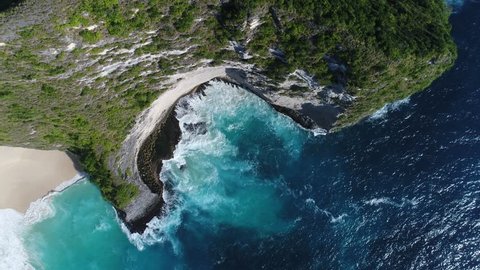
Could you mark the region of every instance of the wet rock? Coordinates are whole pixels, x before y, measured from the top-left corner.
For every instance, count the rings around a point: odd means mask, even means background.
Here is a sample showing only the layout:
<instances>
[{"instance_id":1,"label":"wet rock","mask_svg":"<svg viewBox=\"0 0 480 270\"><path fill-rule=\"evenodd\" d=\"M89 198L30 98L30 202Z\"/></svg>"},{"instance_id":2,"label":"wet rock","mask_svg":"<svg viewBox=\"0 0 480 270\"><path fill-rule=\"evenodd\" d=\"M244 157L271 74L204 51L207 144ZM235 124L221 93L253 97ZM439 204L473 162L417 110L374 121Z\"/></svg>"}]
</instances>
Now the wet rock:
<instances>
[{"instance_id":1,"label":"wet rock","mask_svg":"<svg viewBox=\"0 0 480 270\"><path fill-rule=\"evenodd\" d=\"M207 131L207 127L205 122L199 122L197 123L184 123L183 126L188 132L194 133L200 135L202 135L206 133Z\"/></svg>"}]
</instances>

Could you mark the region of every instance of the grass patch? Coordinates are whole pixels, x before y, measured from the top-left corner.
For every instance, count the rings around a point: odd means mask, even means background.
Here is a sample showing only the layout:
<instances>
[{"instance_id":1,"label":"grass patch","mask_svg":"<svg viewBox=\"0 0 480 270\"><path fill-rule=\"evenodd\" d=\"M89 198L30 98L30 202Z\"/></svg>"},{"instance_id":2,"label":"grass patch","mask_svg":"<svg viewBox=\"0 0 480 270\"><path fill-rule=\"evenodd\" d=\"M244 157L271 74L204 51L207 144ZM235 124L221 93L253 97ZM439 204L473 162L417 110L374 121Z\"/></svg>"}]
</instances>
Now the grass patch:
<instances>
[{"instance_id":1,"label":"grass patch","mask_svg":"<svg viewBox=\"0 0 480 270\"><path fill-rule=\"evenodd\" d=\"M102 35L99 31L85 30L81 30L79 33L79 34L82 38L84 42L91 43L96 43L102 39Z\"/></svg>"}]
</instances>

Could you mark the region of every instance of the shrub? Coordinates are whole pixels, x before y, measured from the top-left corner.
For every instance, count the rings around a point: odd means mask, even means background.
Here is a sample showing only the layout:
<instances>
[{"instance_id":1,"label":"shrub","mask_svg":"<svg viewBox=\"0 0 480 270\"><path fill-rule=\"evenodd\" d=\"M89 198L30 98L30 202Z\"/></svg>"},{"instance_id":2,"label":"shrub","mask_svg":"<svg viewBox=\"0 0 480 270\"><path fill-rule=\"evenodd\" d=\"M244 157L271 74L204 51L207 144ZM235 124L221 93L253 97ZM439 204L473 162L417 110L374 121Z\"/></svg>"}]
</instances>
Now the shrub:
<instances>
[{"instance_id":1,"label":"shrub","mask_svg":"<svg viewBox=\"0 0 480 270\"><path fill-rule=\"evenodd\" d=\"M41 95L44 96L49 97L53 97L57 96L57 90L52 86L46 84L42 84L41 87Z\"/></svg>"},{"instance_id":2,"label":"shrub","mask_svg":"<svg viewBox=\"0 0 480 270\"><path fill-rule=\"evenodd\" d=\"M95 43L101 40L102 36L100 32L98 31L85 30L81 30L79 33L79 34L85 42L90 43Z\"/></svg>"}]
</instances>

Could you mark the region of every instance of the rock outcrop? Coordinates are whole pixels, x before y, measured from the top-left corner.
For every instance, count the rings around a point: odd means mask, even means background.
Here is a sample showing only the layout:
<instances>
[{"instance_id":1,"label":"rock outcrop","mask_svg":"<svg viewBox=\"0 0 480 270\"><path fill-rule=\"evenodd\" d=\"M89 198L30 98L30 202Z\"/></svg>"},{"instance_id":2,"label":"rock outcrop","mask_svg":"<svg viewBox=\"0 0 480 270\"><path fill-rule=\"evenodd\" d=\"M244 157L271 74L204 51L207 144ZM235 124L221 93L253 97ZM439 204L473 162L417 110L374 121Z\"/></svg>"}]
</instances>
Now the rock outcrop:
<instances>
[{"instance_id":1,"label":"rock outcrop","mask_svg":"<svg viewBox=\"0 0 480 270\"><path fill-rule=\"evenodd\" d=\"M174 108L177 104L178 99L166 108L166 112L159 115L158 122L145 139L140 144L137 152L132 145L129 153L136 153L136 155L130 155L131 160L125 163L132 165L126 169L134 173L126 179L139 188L140 194L123 210L119 210L121 218L132 232L142 233L151 219L156 216L161 215L164 202L162 195L164 191L164 183L159 177L163 161L172 158L176 146L181 136L181 132ZM286 115L305 129L327 132L340 110L333 112L330 120L316 117L318 112L313 109L302 112L295 109L294 104L290 103L277 104L268 97L272 94L272 88L265 84L264 80L250 71L235 67L222 67L225 72L223 76L212 76L210 80L221 80L245 89L255 94L271 105L278 112ZM202 94L202 90L208 85L208 80L191 89L185 89L190 94ZM306 98L302 99L298 98L299 102L306 105L317 101ZM202 130L202 126L191 126L192 129ZM148 115L149 108L143 115ZM136 137L139 141L141 136ZM183 79L188 80L188 76Z\"/></svg>"}]
</instances>

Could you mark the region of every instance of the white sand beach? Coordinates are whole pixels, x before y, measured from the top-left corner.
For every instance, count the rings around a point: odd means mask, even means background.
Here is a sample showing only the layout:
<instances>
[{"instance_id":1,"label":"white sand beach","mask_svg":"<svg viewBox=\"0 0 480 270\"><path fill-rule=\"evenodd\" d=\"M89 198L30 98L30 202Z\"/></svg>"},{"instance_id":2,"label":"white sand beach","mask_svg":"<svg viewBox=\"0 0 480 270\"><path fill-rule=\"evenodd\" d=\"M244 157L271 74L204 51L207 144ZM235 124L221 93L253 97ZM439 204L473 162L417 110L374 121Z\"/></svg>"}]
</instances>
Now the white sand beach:
<instances>
[{"instance_id":1,"label":"white sand beach","mask_svg":"<svg viewBox=\"0 0 480 270\"><path fill-rule=\"evenodd\" d=\"M0 209L13 209L24 214L31 203L41 198L46 195L64 182L74 178L78 173L71 158L64 152L53 150L48 151L14 147L0 146Z\"/></svg>"}]
</instances>

